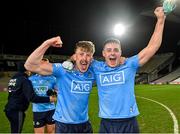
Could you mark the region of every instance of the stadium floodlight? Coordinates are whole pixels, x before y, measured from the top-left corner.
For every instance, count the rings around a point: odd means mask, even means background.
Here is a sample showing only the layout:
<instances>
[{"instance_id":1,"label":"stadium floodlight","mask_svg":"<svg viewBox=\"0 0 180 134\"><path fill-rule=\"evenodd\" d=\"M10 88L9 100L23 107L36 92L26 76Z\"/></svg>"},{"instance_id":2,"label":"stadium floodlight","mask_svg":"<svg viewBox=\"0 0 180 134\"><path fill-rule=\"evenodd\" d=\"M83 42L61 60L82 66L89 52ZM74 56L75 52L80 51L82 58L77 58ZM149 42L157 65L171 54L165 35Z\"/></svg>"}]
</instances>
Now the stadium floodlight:
<instances>
[{"instance_id":1,"label":"stadium floodlight","mask_svg":"<svg viewBox=\"0 0 180 134\"><path fill-rule=\"evenodd\" d=\"M125 32L125 26L122 24L116 24L114 27L114 33L116 36L120 36L124 34Z\"/></svg>"}]
</instances>

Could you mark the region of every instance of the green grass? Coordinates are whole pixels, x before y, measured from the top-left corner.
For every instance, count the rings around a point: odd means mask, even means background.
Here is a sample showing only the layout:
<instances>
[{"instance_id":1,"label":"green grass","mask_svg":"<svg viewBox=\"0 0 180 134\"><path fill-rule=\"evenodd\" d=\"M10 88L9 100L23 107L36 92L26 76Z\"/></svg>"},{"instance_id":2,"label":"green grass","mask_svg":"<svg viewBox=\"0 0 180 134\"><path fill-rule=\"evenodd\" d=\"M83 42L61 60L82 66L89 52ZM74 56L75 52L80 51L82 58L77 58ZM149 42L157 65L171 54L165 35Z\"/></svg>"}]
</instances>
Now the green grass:
<instances>
[{"instance_id":1,"label":"green grass","mask_svg":"<svg viewBox=\"0 0 180 134\"><path fill-rule=\"evenodd\" d=\"M0 128L0 133L10 132L9 129L9 123L5 116L5 113L3 112L4 108L5 103L6 105L7 99L7 93L3 92L0 92L0 125L1 123Z\"/></svg>"},{"instance_id":2,"label":"green grass","mask_svg":"<svg viewBox=\"0 0 180 134\"><path fill-rule=\"evenodd\" d=\"M137 103L139 108L140 114L137 118L139 123L141 133L173 133L173 121L168 111L163 107L153 102L137 97ZM149 98L159 102L165 105L171 109L175 115L180 123L180 87L179 85L137 85L135 88L135 94L138 96ZM98 118L98 98L97 91L96 87L94 87L90 96L89 108L89 112L90 120L93 126L94 132L98 132L99 126L100 118ZM0 133L9 133L10 131L9 127L9 123L3 111L5 105L7 100L7 93L3 92L0 92ZM26 117L23 129L23 133L30 132L28 133L33 133L32 116L31 105L26 113Z\"/></svg>"},{"instance_id":3,"label":"green grass","mask_svg":"<svg viewBox=\"0 0 180 134\"><path fill-rule=\"evenodd\" d=\"M139 107L140 115L138 118L140 124L141 132L150 132L155 133L153 132L160 133L173 133L173 121L168 111L163 107L157 104L156 103L141 99L142 98L137 98L137 102ZM178 121L180 122L180 86L178 85L137 85L136 88L136 95L152 99L157 101L165 105L172 110L172 111L175 115ZM144 126L141 125L144 124Z\"/></svg>"},{"instance_id":4,"label":"green grass","mask_svg":"<svg viewBox=\"0 0 180 134\"><path fill-rule=\"evenodd\" d=\"M7 119L3 110L4 110L4 107L7 101L8 94L5 92L0 92L0 133L10 133L10 125ZM33 133L33 125L32 118L33 120L32 115L32 109L31 104L26 112L26 116L25 121L23 128L22 133Z\"/></svg>"}]
</instances>

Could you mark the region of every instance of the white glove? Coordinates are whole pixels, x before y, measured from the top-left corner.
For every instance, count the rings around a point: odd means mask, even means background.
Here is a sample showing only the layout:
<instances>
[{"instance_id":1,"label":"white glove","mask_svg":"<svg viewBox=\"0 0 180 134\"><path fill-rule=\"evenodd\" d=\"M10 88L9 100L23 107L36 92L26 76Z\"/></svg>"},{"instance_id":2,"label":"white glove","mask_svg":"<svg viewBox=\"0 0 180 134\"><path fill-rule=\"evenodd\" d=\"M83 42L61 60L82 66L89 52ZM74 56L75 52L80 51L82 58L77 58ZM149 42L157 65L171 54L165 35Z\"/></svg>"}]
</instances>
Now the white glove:
<instances>
[{"instance_id":1,"label":"white glove","mask_svg":"<svg viewBox=\"0 0 180 134\"><path fill-rule=\"evenodd\" d=\"M62 65L63 68L70 71L72 70L74 66L72 62L68 60L67 60L63 62Z\"/></svg>"}]
</instances>

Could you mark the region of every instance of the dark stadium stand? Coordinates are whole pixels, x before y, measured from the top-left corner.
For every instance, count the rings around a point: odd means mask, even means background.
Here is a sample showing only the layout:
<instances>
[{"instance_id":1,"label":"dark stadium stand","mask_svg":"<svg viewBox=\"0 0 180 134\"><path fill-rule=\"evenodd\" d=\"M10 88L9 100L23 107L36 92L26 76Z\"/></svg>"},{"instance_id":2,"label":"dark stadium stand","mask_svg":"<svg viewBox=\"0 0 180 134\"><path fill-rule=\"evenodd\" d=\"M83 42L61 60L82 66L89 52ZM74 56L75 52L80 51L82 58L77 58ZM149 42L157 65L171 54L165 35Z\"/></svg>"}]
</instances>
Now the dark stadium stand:
<instances>
[{"instance_id":1,"label":"dark stadium stand","mask_svg":"<svg viewBox=\"0 0 180 134\"><path fill-rule=\"evenodd\" d=\"M172 63L173 63L175 58L174 53L165 53L161 54L157 54L152 57L144 66L139 69L138 74L136 78L136 83L149 83L157 79L162 75L158 73L160 72L160 71L166 68L167 68L168 72L167 73L171 72L172 68Z\"/></svg>"},{"instance_id":2,"label":"dark stadium stand","mask_svg":"<svg viewBox=\"0 0 180 134\"><path fill-rule=\"evenodd\" d=\"M159 83L169 83L178 78L180 75L178 75L180 72L180 71L178 72L179 69L177 69L177 71L172 72L172 65L175 59L175 54L173 53L164 53L162 54L157 54L153 56L151 60L142 67L139 70L136 76L136 83L139 84L150 83L154 84ZM7 86L6 84L10 76L13 72L17 70L17 68L16 63L19 61L25 61L27 58L27 56L19 55L0 55L0 69L1 67L0 74L0 87L1 89ZM71 56L59 55L45 55L45 57L49 59L52 62L61 62L69 58ZM98 60L103 60L103 58L101 57L95 56L94 58ZM166 70L164 74L161 74L162 70ZM168 73L173 72L170 74ZM176 83L176 82L177 81L173 82Z\"/></svg>"},{"instance_id":3,"label":"dark stadium stand","mask_svg":"<svg viewBox=\"0 0 180 134\"><path fill-rule=\"evenodd\" d=\"M172 53L164 53L162 54L158 54L153 56L145 65L140 68L139 73L150 73L155 70L159 67L162 67L163 64L169 64L170 61L173 62L172 58L174 58L174 54ZM167 63L165 62L169 62Z\"/></svg>"},{"instance_id":4,"label":"dark stadium stand","mask_svg":"<svg viewBox=\"0 0 180 134\"><path fill-rule=\"evenodd\" d=\"M176 79L168 83L171 84L180 84L180 77Z\"/></svg>"},{"instance_id":5,"label":"dark stadium stand","mask_svg":"<svg viewBox=\"0 0 180 134\"><path fill-rule=\"evenodd\" d=\"M178 82L179 79L178 79L180 76L180 67L178 68L165 76L158 79L152 82L152 84L169 84L171 82L175 84L177 82ZM175 80L177 81L174 81ZM172 82L173 81L175 82Z\"/></svg>"}]
</instances>

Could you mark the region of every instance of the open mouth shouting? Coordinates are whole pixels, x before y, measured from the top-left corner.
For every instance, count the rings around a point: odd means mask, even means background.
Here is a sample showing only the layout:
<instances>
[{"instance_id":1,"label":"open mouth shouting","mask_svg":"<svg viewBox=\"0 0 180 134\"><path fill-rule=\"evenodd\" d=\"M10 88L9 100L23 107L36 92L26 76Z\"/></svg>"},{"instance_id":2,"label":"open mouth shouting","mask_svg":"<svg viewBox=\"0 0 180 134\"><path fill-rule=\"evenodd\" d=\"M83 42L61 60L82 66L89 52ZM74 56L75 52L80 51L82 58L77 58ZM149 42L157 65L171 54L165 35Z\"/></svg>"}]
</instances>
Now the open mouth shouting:
<instances>
[{"instance_id":1,"label":"open mouth shouting","mask_svg":"<svg viewBox=\"0 0 180 134\"><path fill-rule=\"evenodd\" d=\"M87 70L89 66L89 62L85 60L81 60L79 63L79 67L78 67L81 72L83 72L87 71Z\"/></svg>"},{"instance_id":2,"label":"open mouth shouting","mask_svg":"<svg viewBox=\"0 0 180 134\"><path fill-rule=\"evenodd\" d=\"M109 64L111 67L115 67L118 63L117 61L117 57L112 55L110 55L108 59Z\"/></svg>"}]
</instances>

